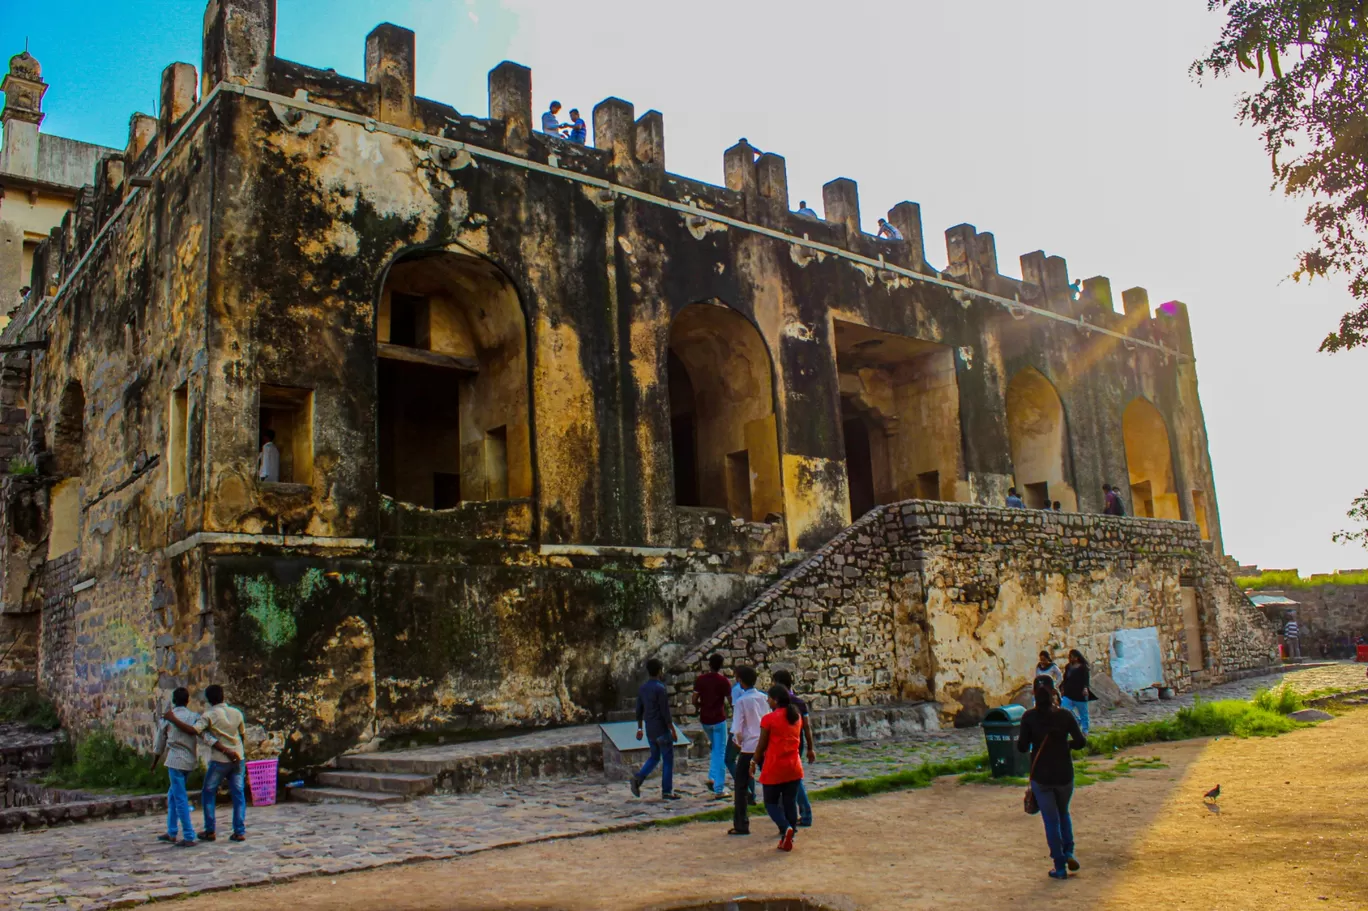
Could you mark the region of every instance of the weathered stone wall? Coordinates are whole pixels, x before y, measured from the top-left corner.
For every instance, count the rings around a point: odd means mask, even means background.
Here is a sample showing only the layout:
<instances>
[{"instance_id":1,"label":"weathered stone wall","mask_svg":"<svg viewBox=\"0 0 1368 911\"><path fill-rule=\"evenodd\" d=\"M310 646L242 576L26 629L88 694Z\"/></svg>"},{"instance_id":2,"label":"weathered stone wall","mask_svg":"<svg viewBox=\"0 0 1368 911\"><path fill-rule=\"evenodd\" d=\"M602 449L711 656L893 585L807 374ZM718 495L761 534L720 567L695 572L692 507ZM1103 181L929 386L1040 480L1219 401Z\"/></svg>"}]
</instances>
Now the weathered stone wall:
<instances>
[{"instance_id":1,"label":"weathered stone wall","mask_svg":"<svg viewBox=\"0 0 1368 911\"><path fill-rule=\"evenodd\" d=\"M1068 421L1051 478L1077 495L1079 509L1101 509L1101 483L1126 484L1122 410L1143 397L1181 439L1169 452L1178 486L1212 491L1193 365L1185 309L1174 303L1152 318L1144 295L1127 292L1124 316L1113 307L1106 278L1089 279L1076 298L1060 257L1022 256L1023 281L999 274L993 237L964 224L946 232L947 272L927 266L918 207L900 202L889 215L907 240L887 243L862 233L854 182L828 183L825 220L789 210L784 158L739 144L724 153L725 186L710 186L666 171L662 116L610 98L594 110L595 148L532 132L530 71L508 62L491 71L488 118L412 95L412 33L386 24L366 83L274 57L271 1L213 0L205 24L202 99L186 63L164 71L159 119L134 116L125 152L107 159L33 260L33 292L0 338L33 351L0 355L0 423L18 427L4 400L4 370L28 360L26 452L35 456L40 478L5 480L4 606L36 610L25 572L58 576L70 568L39 567L55 528L48 490L75 498L76 596L44 613L43 681L74 728L104 726L147 746L155 710L171 687L221 680L291 762L314 761L376 734L416 727L574 720L615 708L648 654L677 654L713 631L774 578L789 554L818 549L849 524L851 476L844 426L847 393L879 422L880 499L925 484L946 497L996 504L1013 478L1005 391L1013 377L1032 369L1053 386ZM1042 590L1073 598L1075 576L1114 569L1060 556L1064 591L1030 565L1033 542L1000 580L964 555L944 556L886 506L887 531L849 535L795 598L818 600L740 648L808 649L831 704L968 691L987 673L974 655L928 645L947 617L996 609L977 588L1007 591L1000 618ZM456 365L481 400L461 414L501 427L463 427L434 484L461 465L460 503L445 509L402 503L381 491L382 377L394 337L380 329L393 275L440 261L441 299L468 298L472 347L455 356L415 347L403 357ZM688 313L716 394L695 399L700 429L723 428L697 446L699 482L740 486L694 498L726 510L703 512L678 495L669 361L688 355L670 344ZM255 466L268 391L287 390L299 406L299 481L259 484ZM467 454L504 445L504 490L467 495ZM1130 573L1154 619L1171 624L1172 567ZM970 291L1028 303L1081 324L1018 313ZM497 343L475 344L498 306ZM899 446L898 437L937 443L925 453ZM1192 498L1179 491L1180 513L1192 519ZM701 418L721 401L739 410Z\"/></svg>"},{"instance_id":2,"label":"weathered stone wall","mask_svg":"<svg viewBox=\"0 0 1368 911\"><path fill-rule=\"evenodd\" d=\"M1280 594L1298 603L1297 616L1302 638L1302 653L1304 657L1313 657L1320 640L1324 637L1333 648L1347 635L1351 640L1368 635L1368 585L1349 585L1329 583L1283 591L1263 589L1256 594ZM1271 620L1280 627L1284 619L1285 609L1269 610Z\"/></svg>"},{"instance_id":3,"label":"weathered stone wall","mask_svg":"<svg viewBox=\"0 0 1368 911\"><path fill-rule=\"evenodd\" d=\"M781 666L795 668L801 690L819 706L875 704L892 700L936 699L945 714L962 723L976 721L987 707L1007 701L1030 678L1038 650L1045 649L1062 658L1069 648L1080 648L1098 670L1109 671L1111 634L1118 629L1158 627L1166 682L1180 689L1272 662L1274 639L1266 621L1232 587L1223 569L1208 555L1193 524L1161 520L1114 518L914 501L877 508L821 549L680 662L675 677L675 699L684 702L695 671L711 652L769 671ZM1190 664L1182 588L1195 590L1201 663Z\"/></svg>"}]
</instances>

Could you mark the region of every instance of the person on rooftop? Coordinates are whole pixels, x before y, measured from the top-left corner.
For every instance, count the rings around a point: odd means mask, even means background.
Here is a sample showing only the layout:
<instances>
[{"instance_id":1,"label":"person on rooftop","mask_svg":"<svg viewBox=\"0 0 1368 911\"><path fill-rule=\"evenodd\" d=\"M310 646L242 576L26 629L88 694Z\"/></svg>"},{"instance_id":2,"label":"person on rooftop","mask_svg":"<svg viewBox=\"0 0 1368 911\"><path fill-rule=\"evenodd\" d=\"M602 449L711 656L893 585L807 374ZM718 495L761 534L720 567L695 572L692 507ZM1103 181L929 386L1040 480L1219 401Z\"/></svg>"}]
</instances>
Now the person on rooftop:
<instances>
[{"instance_id":1,"label":"person on rooftop","mask_svg":"<svg viewBox=\"0 0 1368 911\"><path fill-rule=\"evenodd\" d=\"M800 206L796 213L799 215L814 218L819 218L816 212L808 206L807 202L804 200L800 202Z\"/></svg>"},{"instance_id":2,"label":"person on rooftop","mask_svg":"<svg viewBox=\"0 0 1368 911\"><path fill-rule=\"evenodd\" d=\"M568 137L570 141L578 144L585 145L587 138L587 130L585 122L581 117L578 109L570 109L569 114L570 120Z\"/></svg>"},{"instance_id":3,"label":"person on rooftop","mask_svg":"<svg viewBox=\"0 0 1368 911\"><path fill-rule=\"evenodd\" d=\"M541 123L543 132L550 135L559 136L563 135L562 131L571 125L560 123L558 114L562 107L560 101L552 101L547 111L542 114Z\"/></svg>"},{"instance_id":4,"label":"person on rooftop","mask_svg":"<svg viewBox=\"0 0 1368 911\"><path fill-rule=\"evenodd\" d=\"M893 241L900 241L904 239L900 231L889 223L885 218L879 218L878 221L879 226L878 237L882 239Z\"/></svg>"}]
</instances>

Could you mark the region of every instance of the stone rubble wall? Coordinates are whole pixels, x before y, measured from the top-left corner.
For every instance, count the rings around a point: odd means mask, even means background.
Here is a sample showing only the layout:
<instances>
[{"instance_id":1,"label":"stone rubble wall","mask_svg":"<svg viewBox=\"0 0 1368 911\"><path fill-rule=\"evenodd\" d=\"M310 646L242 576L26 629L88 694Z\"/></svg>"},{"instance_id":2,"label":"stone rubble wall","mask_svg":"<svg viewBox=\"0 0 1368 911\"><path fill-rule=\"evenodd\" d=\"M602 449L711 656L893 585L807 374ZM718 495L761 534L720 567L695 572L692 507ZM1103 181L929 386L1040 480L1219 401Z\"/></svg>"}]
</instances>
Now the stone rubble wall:
<instances>
[{"instance_id":1,"label":"stone rubble wall","mask_svg":"<svg viewBox=\"0 0 1368 911\"><path fill-rule=\"evenodd\" d=\"M817 708L934 699L956 723L975 723L990 706L1004 703L1030 678L1038 650L1049 649L1061 662L1070 648L1079 648L1099 671L1110 672L1111 634L1120 629L1158 627L1166 683L1178 689L1218 682L1240 671L1272 663L1275 637L1264 619L1232 585L1224 568L1205 549L1193 523L993 508L943 502L909 501L877 507L809 558L673 667L675 704L686 706L693 676L712 652L722 653L730 664L750 663L761 670L762 684L774 668L793 668L801 691ZM1198 608L1200 663L1190 664L1182 589L1194 589Z\"/></svg>"}]
</instances>

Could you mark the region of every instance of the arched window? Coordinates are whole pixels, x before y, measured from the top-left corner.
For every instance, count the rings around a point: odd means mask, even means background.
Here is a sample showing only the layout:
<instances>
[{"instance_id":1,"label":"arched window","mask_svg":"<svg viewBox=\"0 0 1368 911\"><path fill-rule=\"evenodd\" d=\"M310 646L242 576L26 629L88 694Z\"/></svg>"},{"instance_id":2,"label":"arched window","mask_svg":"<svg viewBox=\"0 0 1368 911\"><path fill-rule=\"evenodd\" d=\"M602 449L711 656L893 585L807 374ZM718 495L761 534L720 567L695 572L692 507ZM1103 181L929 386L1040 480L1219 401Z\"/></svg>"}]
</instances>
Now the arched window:
<instances>
[{"instance_id":1,"label":"arched window","mask_svg":"<svg viewBox=\"0 0 1368 911\"><path fill-rule=\"evenodd\" d=\"M748 320L724 305L698 302L684 307L673 320L669 339L667 365L677 505L723 508L735 517L762 522L783 512L770 356L762 336Z\"/></svg>"},{"instance_id":2,"label":"arched window","mask_svg":"<svg viewBox=\"0 0 1368 911\"><path fill-rule=\"evenodd\" d=\"M1136 516L1175 519L1181 519L1179 501L1175 485L1169 436L1164 419L1156 407L1146 399L1137 398L1128 405L1123 414L1123 431L1133 510Z\"/></svg>"},{"instance_id":3,"label":"arched window","mask_svg":"<svg viewBox=\"0 0 1368 911\"><path fill-rule=\"evenodd\" d=\"M1068 480L1067 434L1062 403L1054 387L1046 377L1034 368L1026 368L1015 375L1007 388L1006 415L1015 485L1029 508L1048 509L1053 501L1059 501L1062 509L1074 512L1077 508L1076 493Z\"/></svg>"},{"instance_id":4,"label":"arched window","mask_svg":"<svg viewBox=\"0 0 1368 911\"><path fill-rule=\"evenodd\" d=\"M413 253L393 263L383 289L377 319L378 384L377 393L378 481L380 493L407 503L433 509L455 508L460 502L525 498L532 496L526 325L516 291L503 274L483 259L451 249Z\"/></svg>"}]
</instances>

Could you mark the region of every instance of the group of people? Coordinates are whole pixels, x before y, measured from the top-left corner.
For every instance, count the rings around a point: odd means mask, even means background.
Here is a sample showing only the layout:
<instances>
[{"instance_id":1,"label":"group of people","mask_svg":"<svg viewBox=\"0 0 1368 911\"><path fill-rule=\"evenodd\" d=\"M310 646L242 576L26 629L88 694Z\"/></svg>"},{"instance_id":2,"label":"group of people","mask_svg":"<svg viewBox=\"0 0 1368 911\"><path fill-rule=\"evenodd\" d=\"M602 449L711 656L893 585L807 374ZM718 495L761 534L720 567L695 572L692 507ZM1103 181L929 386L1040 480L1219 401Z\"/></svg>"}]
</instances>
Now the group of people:
<instances>
[{"instance_id":1,"label":"group of people","mask_svg":"<svg viewBox=\"0 0 1368 911\"><path fill-rule=\"evenodd\" d=\"M747 665L734 667L732 680L722 673L724 658L716 653L708 658L708 670L695 679L692 700L709 743L710 754L708 786L717 799L727 799L726 774L732 776L733 823L728 835L745 836L750 834L749 809L755 802L755 783L760 784L767 813L779 831L778 850L792 851L797 828L812 825L812 807L804 786L803 752L808 763L816 761L815 741L808 723L809 707L793 690L793 676L782 668L772 673L772 686L764 693L757 688L758 671ZM640 796L643 783L659 764L662 770L662 797L668 801L680 798L673 788L673 751L679 735L671 714L662 661L651 658L647 663L648 680L641 686L637 701L637 738L650 744L650 755L629 784L634 796Z\"/></svg>"},{"instance_id":2,"label":"group of people","mask_svg":"<svg viewBox=\"0 0 1368 911\"><path fill-rule=\"evenodd\" d=\"M1119 493L1119 489L1109 484L1104 484L1102 488L1104 495L1103 515L1125 516L1125 509ZM1028 507L1015 486L1008 488L1005 504L1007 508L1027 509ZM1041 508L1047 511L1063 512L1061 501L1048 501Z\"/></svg>"},{"instance_id":3,"label":"group of people","mask_svg":"<svg viewBox=\"0 0 1368 911\"><path fill-rule=\"evenodd\" d=\"M168 771L167 830L157 840L183 847L193 847L201 841L216 841L216 801L219 788L226 782L232 805L232 842L245 841L245 720L240 710L225 703L223 687L216 684L206 688L204 696L209 708L201 715L189 709L190 691L180 686L172 692L172 705L160 719L154 750L153 769L160 759ZM210 748L210 758L201 793L203 829L196 834L188 797L187 780L199 763L197 746L201 741Z\"/></svg>"},{"instance_id":4,"label":"group of people","mask_svg":"<svg viewBox=\"0 0 1368 911\"><path fill-rule=\"evenodd\" d=\"M560 101L552 101L547 111L543 113L541 124L544 133L566 139L572 142L583 145L587 143L587 127L578 109L572 109L568 112L569 122L562 123L559 118L562 107Z\"/></svg>"}]
</instances>

